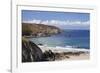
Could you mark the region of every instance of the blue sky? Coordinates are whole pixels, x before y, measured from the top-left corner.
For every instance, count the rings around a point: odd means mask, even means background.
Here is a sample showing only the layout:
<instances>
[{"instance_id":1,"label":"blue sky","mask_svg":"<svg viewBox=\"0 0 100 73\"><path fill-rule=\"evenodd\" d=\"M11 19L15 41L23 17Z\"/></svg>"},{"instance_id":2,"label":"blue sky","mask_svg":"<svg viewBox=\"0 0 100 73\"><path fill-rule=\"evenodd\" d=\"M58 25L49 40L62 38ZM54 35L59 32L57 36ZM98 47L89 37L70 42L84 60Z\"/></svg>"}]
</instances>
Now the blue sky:
<instances>
[{"instance_id":1,"label":"blue sky","mask_svg":"<svg viewBox=\"0 0 100 73\"><path fill-rule=\"evenodd\" d=\"M71 12L60 12L46 11L41 11L27 10L22 10L22 22L29 22L33 23L31 22L36 23L34 22L39 23L40 23L40 22L45 24L57 26L61 28L68 29L89 29L90 23L89 24L90 20L90 14L88 13L81 13L77 12L79 13Z\"/></svg>"}]
</instances>

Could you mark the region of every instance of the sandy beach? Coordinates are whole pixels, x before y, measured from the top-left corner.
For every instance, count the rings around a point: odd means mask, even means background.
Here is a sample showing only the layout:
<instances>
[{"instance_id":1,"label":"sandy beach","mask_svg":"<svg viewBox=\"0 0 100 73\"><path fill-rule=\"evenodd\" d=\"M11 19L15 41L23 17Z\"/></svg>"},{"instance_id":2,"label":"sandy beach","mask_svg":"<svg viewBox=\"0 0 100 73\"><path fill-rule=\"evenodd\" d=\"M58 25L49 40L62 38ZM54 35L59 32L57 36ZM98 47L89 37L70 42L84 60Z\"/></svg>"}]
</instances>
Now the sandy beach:
<instances>
[{"instance_id":1,"label":"sandy beach","mask_svg":"<svg viewBox=\"0 0 100 73\"><path fill-rule=\"evenodd\" d=\"M51 47L43 46L39 46L43 52L50 50L55 54L55 59L56 61L60 61L63 60L61 61L66 60L88 60L90 56L90 54L89 50L85 49L74 48L68 47L70 48L66 47L65 48L59 47Z\"/></svg>"}]
</instances>

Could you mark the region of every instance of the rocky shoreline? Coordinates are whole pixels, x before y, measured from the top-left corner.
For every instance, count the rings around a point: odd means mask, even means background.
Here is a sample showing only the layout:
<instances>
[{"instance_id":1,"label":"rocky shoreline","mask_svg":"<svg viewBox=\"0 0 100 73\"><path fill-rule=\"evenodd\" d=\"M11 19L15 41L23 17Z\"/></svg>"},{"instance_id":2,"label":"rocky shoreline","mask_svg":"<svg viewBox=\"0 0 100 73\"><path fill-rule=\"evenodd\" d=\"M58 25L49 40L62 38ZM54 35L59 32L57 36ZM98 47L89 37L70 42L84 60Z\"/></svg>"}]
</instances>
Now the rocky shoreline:
<instances>
[{"instance_id":1,"label":"rocky shoreline","mask_svg":"<svg viewBox=\"0 0 100 73\"><path fill-rule=\"evenodd\" d=\"M54 35L60 34L62 32L61 29L58 28L58 27L47 25L42 24L28 23L22 23L22 61L23 63L28 62L37 62L50 61L69 60L78 60L89 59L89 51L82 51L76 50L69 48L65 49L67 48L62 49L44 46L44 45L40 43L37 45L33 42L27 39L28 38L35 38L44 37L48 37Z\"/></svg>"},{"instance_id":2,"label":"rocky shoreline","mask_svg":"<svg viewBox=\"0 0 100 73\"><path fill-rule=\"evenodd\" d=\"M54 61L55 59L55 54L50 50L43 52L42 52L41 48L39 48L36 44L31 41L30 41L26 38L35 38L44 37L48 37L53 35L57 35L57 34L61 33L61 31L58 27L47 25L42 24L30 23L22 23L22 62L31 62L46 61Z\"/></svg>"},{"instance_id":3,"label":"rocky shoreline","mask_svg":"<svg viewBox=\"0 0 100 73\"><path fill-rule=\"evenodd\" d=\"M22 62L37 62L41 61L39 62L44 61L54 61L55 60L55 56L53 52L50 50L43 52L42 51L36 44L30 41L29 41L23 37L22 40Z\"/></svg>"},{"instance_id":4,"label":"rocky shoreline","mask_svg":"<svg viewBox=\"0 0 100 73\"><path fill-rule=\"evenodd\" d=\"M22 61L23 63L28 62L37 62L50 61L54 61L69 60L82 60L89 59L89 51L74 51L72 50L68 51L70 50L57 49L45 47L40 47L34 43L30 41L29 41L25 38L23 38L22 41Z\"/></svg>"},{"instance_id":5,"label":"rocky shoreline","mask_svg":"<svg viewBox=\"0 0 100 73\"><path fill-rule=\"evenodd\" d=\"M80 48L76 49L78 48L72 48L74 49L70 48L62 48L56 47L58 48L54 47L40 46L39 47L41 48L42 52L44 52L50 50L54 53L55 57L55 61L59 61L70 60L88 60L90 56L90 51L85 49L80 49L82 48L78 49Z\"/></svg>"}]
</instances>

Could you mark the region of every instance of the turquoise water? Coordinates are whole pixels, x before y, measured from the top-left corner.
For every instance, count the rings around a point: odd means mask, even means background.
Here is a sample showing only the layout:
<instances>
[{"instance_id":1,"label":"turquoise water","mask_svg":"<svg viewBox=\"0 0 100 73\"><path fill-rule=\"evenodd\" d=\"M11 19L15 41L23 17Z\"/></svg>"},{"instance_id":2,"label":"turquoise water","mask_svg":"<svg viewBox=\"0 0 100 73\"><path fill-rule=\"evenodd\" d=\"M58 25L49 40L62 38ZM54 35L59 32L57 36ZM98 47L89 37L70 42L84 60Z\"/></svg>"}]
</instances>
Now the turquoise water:
<instances>
[{"instance_id":1,"label":"turquoise water","mask_svg":"<svg viewBox=\"0 0 100 73\"><path fill-rule=\"evenodd\" d=\"M37 44L38 45L39 44L46 45L52 47L60 46L61 47L70 47L74 48L72 47L78 48L82 48L89 49L90 47L90 31L88 30L63 30L62 33L48 37L44 37L34 38L29 38L29 40L30 40Z\"/></svg>"}]
</instances>

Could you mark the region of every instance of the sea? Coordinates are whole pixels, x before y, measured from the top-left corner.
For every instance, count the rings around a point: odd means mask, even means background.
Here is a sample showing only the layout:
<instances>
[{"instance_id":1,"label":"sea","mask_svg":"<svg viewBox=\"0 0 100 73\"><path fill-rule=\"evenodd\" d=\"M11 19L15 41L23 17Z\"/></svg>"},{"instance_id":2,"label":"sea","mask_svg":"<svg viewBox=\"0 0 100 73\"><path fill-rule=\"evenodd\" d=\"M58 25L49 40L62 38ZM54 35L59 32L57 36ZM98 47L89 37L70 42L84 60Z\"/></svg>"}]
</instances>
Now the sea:
<instances>
[{"instance_id":1,"label":"sea","mask_svg":"<svg viewBox=\"0 0 100 73\"><path fill-rule=\"evenodd\" d=\"M32 38L27 38L36 44L39 45L45 45L49 47L66 47L73 48L77 48L81 49L79 48L84 49L90 49L90 30L70 30L72 29L68 30L70 29L66 29L62 30L62 32L60 34L54 35L47 37Z\"/></svg>"}]
</instances>

